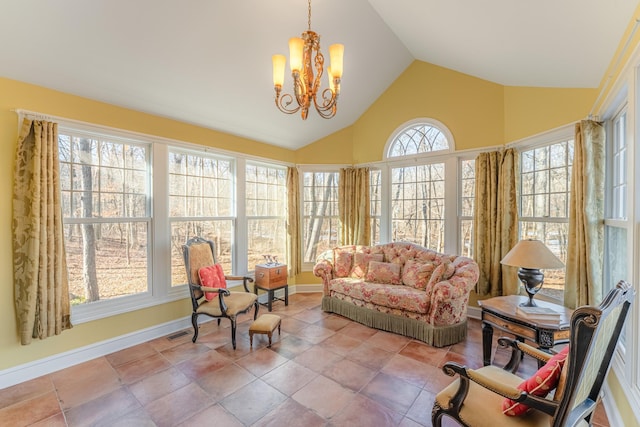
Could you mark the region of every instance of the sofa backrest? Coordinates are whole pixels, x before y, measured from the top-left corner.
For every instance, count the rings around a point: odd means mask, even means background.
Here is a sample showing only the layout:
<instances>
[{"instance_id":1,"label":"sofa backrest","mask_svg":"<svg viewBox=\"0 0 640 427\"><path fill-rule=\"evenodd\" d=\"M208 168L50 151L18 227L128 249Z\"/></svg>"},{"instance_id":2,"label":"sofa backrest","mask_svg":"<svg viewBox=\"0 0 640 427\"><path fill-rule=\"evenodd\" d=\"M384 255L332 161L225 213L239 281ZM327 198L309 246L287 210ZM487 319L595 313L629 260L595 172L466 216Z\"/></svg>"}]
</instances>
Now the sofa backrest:
<instances>
[{"instance_id":1,"label":"sofa backrest","mask_svg":"<svg viewBox=\"0 0 640 427\"><path fill-rule=\"evenodd\" d=\"M454 262L460 256L444 254L435 251L409 242L392 242L390 243L371 246L362 246L352 245L340 246L325 252L318 257L318 261L325 260L330 261L333 267L332 274L334 278L343 277L361 278L365 279L372 261L385 263L398 264L401 269L401 280L403 284L424 289L429 282L445 280L455 274L456 267L461 262Z\"/></svg>"}]
</instances>

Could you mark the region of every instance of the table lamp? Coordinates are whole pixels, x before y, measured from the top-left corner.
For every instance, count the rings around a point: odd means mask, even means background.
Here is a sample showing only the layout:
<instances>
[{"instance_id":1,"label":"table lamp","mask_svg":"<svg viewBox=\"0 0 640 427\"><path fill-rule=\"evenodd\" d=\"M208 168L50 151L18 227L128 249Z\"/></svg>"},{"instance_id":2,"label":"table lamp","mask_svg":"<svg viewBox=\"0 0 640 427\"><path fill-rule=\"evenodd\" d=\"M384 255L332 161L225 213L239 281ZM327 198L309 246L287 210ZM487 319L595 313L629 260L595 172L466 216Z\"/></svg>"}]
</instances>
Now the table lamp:
<instances>
[{"instance_id":1,"label":"table lamp","mask_svg":"<svg viewBox=\"0 0 640 427\"><path fill-rule=\"evenodd\" d=\"M529 239L519 241L507 254L500 262L504 265L518 267L518 278L522 282L529 297L529 301L519 304L523 306L536 306L533 297L543 286L544 275L539 269L556 269L563 268L565 264L550 251L546 245L539 240Z\"/></svg>"}]
</instances>

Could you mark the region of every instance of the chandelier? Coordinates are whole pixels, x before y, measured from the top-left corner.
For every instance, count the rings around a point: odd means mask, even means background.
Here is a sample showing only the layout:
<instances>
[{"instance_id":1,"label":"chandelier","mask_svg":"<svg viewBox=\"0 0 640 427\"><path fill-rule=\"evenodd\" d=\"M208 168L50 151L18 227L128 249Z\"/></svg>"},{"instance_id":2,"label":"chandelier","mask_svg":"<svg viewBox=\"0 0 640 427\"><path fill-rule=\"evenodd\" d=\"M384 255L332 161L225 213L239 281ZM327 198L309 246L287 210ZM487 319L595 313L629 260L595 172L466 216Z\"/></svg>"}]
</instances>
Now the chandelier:
<instances>
[{"instance_id":1,"label":"chandelier","mask_svg":"<svg viewBox=\"0 0 640 427\"><path fill-rule=\"evenodd\" d=\"M330 61L331 65L326 71L329 81L329 87L323 90L318 94L321 85L320 81L324 70L324 57L320 50L320 36L311 29L311 0L308 0L308 30L302 33L300 38L296 37L289 39L290 61L290 67L294 85L294 95L281 93L283 84L286 59L284 55L273 55L273 78L276 95L275 102L279 110L287 114L293 114L300 111L303 120L307 119L309 109L312 102L320 116L326 119L332 118L337 113L337 101L340 89L340 82L342 75L344 46L340 44L334 44L329 47Z\"/></svg>"}]
</instances>

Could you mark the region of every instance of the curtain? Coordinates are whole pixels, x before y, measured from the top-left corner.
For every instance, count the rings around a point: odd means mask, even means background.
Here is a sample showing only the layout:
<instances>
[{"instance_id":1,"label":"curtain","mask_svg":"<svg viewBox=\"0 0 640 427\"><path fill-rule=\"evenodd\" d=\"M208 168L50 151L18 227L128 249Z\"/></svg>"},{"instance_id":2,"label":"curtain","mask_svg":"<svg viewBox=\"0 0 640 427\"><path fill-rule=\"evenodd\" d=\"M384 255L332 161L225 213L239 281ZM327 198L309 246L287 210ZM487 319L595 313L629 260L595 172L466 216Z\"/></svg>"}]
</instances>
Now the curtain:
<instances>
[{"instance_id":1,"label":"curtain","mask_svg":"<svg viewBox=\"0 0 640 427\"><path fill-rule=\"evenodd\" d=\"M340 224L340 245L370 245L370 209L369 186L369 168L340 168L339 181L338 205Z\"/></svg>"},{"instance_id":2,"label":"curtain","mask_svg":"<svg viewBox=\"0 0 640 427\"><path fill-rule=\"evenodd\" d=\"M482 153L476 158L475 165L476 176L475 199L474 232L474 256L480 268L480 275L476 290L480 296L497 296L519 293L519 285L516 268L501 265L500 261L518 241L518 220L516 192L518 179L517 171L518 155L513 148L500 151Z\"/></svg>"},{"instance_id":3,"label":"curtain","mask_svg":"<svg viewBox=\"0 0 640 427\"><path fill-rule=\"evenodd\" d=\"M301 248L300 243L301 239L300 230L300 211L299 176L297 168L293 167L288 167L287 172L287 181L286 181L288 197L287 243L288 253L288 273L290 277L294 277L301 272Z\"/></svg>"},{"instance_id":4,"label":"curtain","mask_svg":"<svg viewBox=\"0 0 640 427\"><path fill-rule=\"evenodd\" d=\"M575 126L574 156L571 183L569 219L569 229L564 300L565 305L570 308L590 304L598 304L602 297L602 269L604 221L604 192L605 130L601 123L588 120L583 120Z\"/></svg>"},{"instance_id":5,"label":"curtain","mask_svg":"<svg viewBox=\"0 0 640 427\"><path fill-rule=\"evenodd\" d=\"M70 320L70 306L64 241L59 173L57 124L45 121L24 119L18 139L15 167L13 198L13 258L16 314L21 345L31 344L32 338L42 339L59 334L64 330L72 327Z\"/></svg>"}]
</instances>

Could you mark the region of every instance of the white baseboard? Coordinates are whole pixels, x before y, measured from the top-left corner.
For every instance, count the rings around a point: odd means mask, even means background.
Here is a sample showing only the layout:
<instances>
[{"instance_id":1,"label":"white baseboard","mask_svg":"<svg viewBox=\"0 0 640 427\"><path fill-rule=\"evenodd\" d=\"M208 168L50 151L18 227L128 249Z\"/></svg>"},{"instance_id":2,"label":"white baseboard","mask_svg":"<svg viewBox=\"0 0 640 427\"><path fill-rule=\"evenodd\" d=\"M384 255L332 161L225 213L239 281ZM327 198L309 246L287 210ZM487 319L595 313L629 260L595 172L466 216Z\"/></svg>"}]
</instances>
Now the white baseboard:
<instances>
[{"instance_id":1,"label":"white baseboard","mask_svg":"<svg viewBox=\"0 0 640 427\"><path fill-rule=\"evenodd\" d=\"M480 320L481 318L481 308L479 307L474 307L468 306L467 309L467 317Z\"/></svg>"},{"instance_id":2,"label":"white baseboard","mask_svg":"<svg viewBox=\"0 0 640 427\"><path fill-rule=\"evenodd\" d=\"M191 327L190 315L187 317L151 327L90 345L65 352L0 371L0 389L4 388L54 372L84 362L145 342Z\"/></svg>"}]
</instances>

